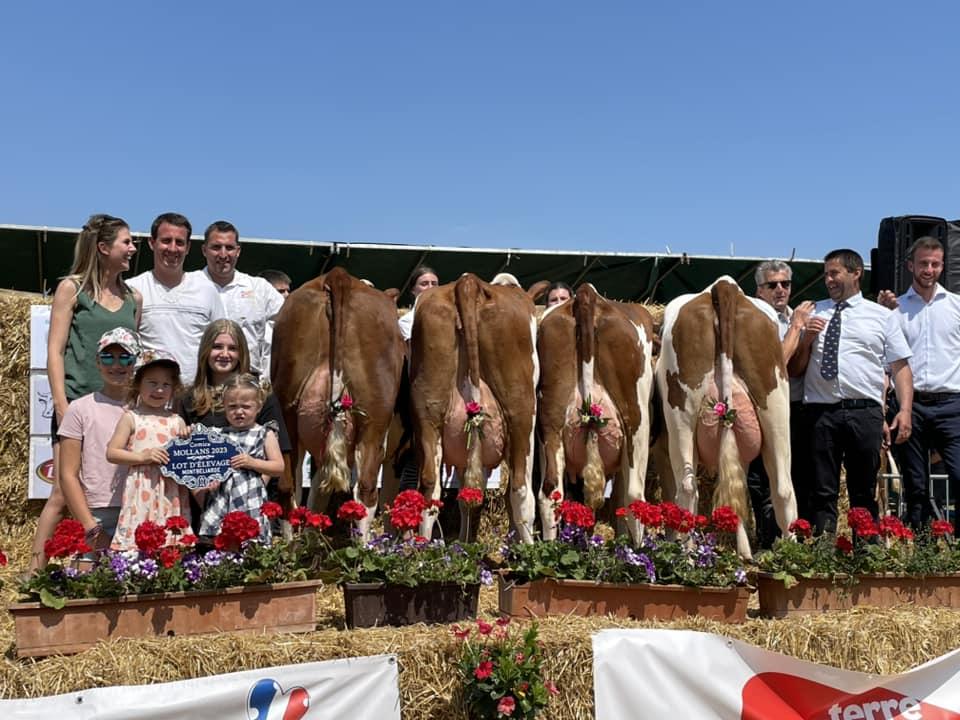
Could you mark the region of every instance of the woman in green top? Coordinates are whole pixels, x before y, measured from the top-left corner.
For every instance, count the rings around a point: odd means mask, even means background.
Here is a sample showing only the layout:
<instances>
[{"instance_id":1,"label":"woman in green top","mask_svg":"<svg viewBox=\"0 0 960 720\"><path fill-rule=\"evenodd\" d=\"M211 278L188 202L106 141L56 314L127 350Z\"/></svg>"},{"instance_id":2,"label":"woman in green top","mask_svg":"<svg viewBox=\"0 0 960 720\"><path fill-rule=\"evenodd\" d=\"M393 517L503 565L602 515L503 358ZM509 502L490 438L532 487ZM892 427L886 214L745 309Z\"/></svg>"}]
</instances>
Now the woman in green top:
<instances>
[{"instance_id":1,"label":"woman in green top","mask_svg":"<svg viewBox=\"0 0 960 720\"><path fill-rule=\"evenodd\" d=\"M54 472L54 488L39 518L29 569L33 571L46 563L42 547L65 512L66 504L59 487L59 454L57 430L70 401L101 388L102 381L96 362L98 340L106 332L119 326L135 332L139 325L142 306L141 294L123 281L122 273L128 270L136 248L127 223L122 219L104 214L90 216L77 239L73 264L69 275L59 283L54 295L48 336L47 371L55 412L52 424Z\"/></svg>"}]
</instances>

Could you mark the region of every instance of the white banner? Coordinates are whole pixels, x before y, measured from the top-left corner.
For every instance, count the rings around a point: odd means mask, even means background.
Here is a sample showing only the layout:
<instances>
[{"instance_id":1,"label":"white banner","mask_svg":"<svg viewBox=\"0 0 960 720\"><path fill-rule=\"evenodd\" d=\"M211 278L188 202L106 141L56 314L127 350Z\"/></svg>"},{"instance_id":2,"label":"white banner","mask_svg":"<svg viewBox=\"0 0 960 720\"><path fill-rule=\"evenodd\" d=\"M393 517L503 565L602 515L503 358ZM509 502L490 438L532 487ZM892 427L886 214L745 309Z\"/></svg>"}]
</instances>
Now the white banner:
<instances>
[{"instance_id":1,"label":"white banner","mask_svg":"<svg viewBox=\"0 0 960 720\"><path fill-rule=\"evenodd\" d=\"M593 635L595 707L597 720L693 719L708 720L960 720L960 651L955 651L901 675L879 676L842 670L806 662L717 635L688 631L656 630L608 630Z\"/></svg>"},{"instance_id":2,"label":"white banner","mask_svg":"<svg viewBox=\"0 0 960 720\"><path fill-rule=\"evenodd\" d=\"M6 718L47 720L52 717L86 720L255 720L301 720L339 718L374 718L388 720L400 720L398 669L396 655L382 655L276 667L200 678L164 684L97 688L70 694L27 700L0 700L0 716Z\"/></svg>"}]
</instances>

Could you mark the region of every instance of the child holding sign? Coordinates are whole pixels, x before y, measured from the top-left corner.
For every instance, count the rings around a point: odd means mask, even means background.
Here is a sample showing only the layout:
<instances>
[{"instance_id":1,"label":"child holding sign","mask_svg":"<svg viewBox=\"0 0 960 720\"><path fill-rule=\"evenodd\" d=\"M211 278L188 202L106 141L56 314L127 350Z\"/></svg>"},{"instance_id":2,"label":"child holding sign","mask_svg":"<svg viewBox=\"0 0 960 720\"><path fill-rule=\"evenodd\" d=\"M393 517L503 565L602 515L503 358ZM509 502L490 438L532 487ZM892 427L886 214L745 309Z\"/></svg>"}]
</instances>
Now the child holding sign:
<instances>
[{"instance_id":1,"label":"child holding sign","mask_svg":"<svg viewBox=\"0 0 960 720\"><path fill-rule=\"evenodd\" d=\"M181 515L189 518L189 490L161 474L159 467L169 461L169 456L163 446L173 437L187 434L184 422L170 407L173 399L180 386L180 366L171 354L163 350L148 350L143 352L137 363L129 397L132 407L123 414L107 447L106 457L109 462L128 465L129 469L125 484L117 528L111 547L116 550L130 550L136 547L134 533L139 524L148 520L163 526L169 517Z\"/></svg>"},{"instance_id":2,"label":"child holding sign","mask_svg":"<svg viewBox=\"0 0 960 720\"><path fill-rule=\"evenodd\" d=\"M265 393L259 382L252 374L233 375L223 385L222 403L229 427L222 429L223 434L239 447L240 452L229 460L231 469L217 487L209 489L207 502L201 518L200 535L206 537L217 536L222 520L231 511L243 511L261 523L260 541L270 541L270 525L268 519L260 514L260 509L266 498L266 478L280 475L285 467L277 436L276 424L270 420L264 425L257 424L257 416L263 404Z\"/></svg>"}]
</instances>

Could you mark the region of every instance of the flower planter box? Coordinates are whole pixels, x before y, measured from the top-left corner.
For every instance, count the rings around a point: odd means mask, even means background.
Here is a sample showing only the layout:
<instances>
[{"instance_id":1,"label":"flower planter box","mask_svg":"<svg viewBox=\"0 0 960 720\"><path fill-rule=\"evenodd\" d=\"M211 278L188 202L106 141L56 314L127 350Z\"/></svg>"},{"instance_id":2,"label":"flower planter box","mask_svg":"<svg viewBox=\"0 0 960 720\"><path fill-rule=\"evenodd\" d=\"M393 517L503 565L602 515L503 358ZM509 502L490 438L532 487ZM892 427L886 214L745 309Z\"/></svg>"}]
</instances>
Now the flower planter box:
<instances>
[{"instance_id":1,"label":"flower planter box","mask_svg":"<svg viewBox=\"0 0 960 720\"><path fill-rule=\"evenodd\" d=\"M429 583L413 587L375 583L345 583L343 587L347 628L361 628L382 625L400 626L418 623L449 623L476 617L480 584L462 586L455 583Z\"/></svg>"},{"instance_id":2,"label":"flower planter box","mask_svg":"<svg viewBox=\"0 0 960 720\"><path fill-rule=\"evenodd\" d=\"M38 602L19 603L9 606L15 625L17 657L77 653L105 639L189 635L242 631L265 632L304 632L315 630L316 590L321 581L311 580L270 585L262 585L216 590L121 596L117 598L68 600L64 608L59 610L47 607Z\"/></svg>"},{"instance_id":3,"label":"flower planter box","mask_svg":"<svg viewBox=\"0 0 960 720\"><path fill-rule=\"evenodd\" d=\"M501 575L499 579L499 608L502 615L520 617L572 614L583 616L608 615L625 618L671 620L696 615L728 623L737 623L745 621L749 591L746 587L721 588L668 585L597 583L588 581L541 579L530 582L517 582Z\"/></svg>"},{"instance_id":4,"label":"flower planter box","mask_svg":"<svg viewBox=\"0 0 960 720\"><path fill-rule=\"evenodd\" d=\"M949 607L960 608L960 575L926 576L907 576L891 574L859 575L855 584L847 584L843 578L833 579L828 577L798 578L798 583L789 589L785 587L783 581L766 572L757 572L760 613L763 617L780 618L796 615L845 610L858 606L889 607L906 604L930 607Z\"/></svg>"}]
</instances>

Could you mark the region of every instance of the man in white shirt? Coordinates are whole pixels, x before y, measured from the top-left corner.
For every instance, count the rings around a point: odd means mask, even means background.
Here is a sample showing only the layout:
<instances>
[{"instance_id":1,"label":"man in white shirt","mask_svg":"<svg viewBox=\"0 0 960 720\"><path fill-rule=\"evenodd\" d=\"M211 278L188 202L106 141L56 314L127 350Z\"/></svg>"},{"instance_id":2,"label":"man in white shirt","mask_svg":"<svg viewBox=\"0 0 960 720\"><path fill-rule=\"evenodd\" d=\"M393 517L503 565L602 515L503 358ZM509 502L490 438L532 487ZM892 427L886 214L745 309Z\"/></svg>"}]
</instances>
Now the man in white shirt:
<instances>
[{"instance_id":1,"label":"man in white shirt","mask_svg":"<svg viewBox=\"0 0 960 720\"><path fill-rule=\"evenodd\" d=\"M226 316L241 327L248 345L251 369L255 373L269 375L269 366L264 363L267 323L275 318L284 302L283 296L264 278L251 276L235 269L241 250L237 228L233 224L221 220L213 223L205 230L202 252L207 262L206 268L195 273L209 283L217 292L222 302Z\"/></svg>"},{"instance_id":2,"label":"man in white shirt","mask_svg":"<svg viewBox=\"0 0 960 720\"><path fill-rule=\"evenodd\" d=\"M806 417L811 429L813 480L813 492L810 499L816 533L834 532L836 528L840 465L844 464L851 507L864 507L877 517L875 494L882 441L889 442L890 432L896 430L898 443L907 442L911 431L912 376L908 362L911 352L895 315L887 309L863 298L859 288L864 269L862 258L852 250L842 249L830 252L824 259L825 284L831 299L818 302L808 322L791 365L792 375L804 369L804 397ZM888 428L882 407L886 366L890 369L901 408Z\"/></svg>"},{"instance_id":3,"label":"man in white shirt","mask_svg":"<svg viewBox=\"0 0 960 720\"><path fill-rule=\"evenodd\" d=\"M216 291L194 273L185 273L183 265L190 248L191 223L179 213L164 213L157 217L152 224L149 246L153 252L154 268L128 280L128 284L140 291L143 297L143 310L139 331L143 349L165 349L172 353L180 365L182 382L188 386L194 381L200 340L208 323L225 316L222 304Z\"/></svg>"},{"instance_id":4,"label":"man in white shirt","mask_svg":"<svg viewBox=\"0 0 960 720\"><path fill-rule=\"evenodd\" d=\"M755 274L757 297L766 302L776 313L779 334L783 347L784 363L788 362L796 350L806 322L815 304L806 300L794 310L789 305L792 282L792 269L785 261L769 260L758 265ZM808 499L810 494L809 467L809 436L804 422L802 410L803 378L793 376L790 380L790 400L791 474L797 500L798 517L809 518ZM747 483L756 520L757 540L761 548L769 548L779 533L770 496L769 479L759 456L750 464L747 475Z\"/></svg>"},{"instance_id":5,"label":"man in white shirt","mask_svg":"<svg viewBox=\"0 0 960 720\"><path fill-rule=\"evenodd\" d=\"M880 291L879 302L893 309L912 352L910 364L913 375L912 433L907 441L899 446L898 456L907 505L907 520L917 529L932 517L929 499L929 456L931 450L936 449L943 459L953 493L960 485L960 346L960 295L948 291L938 282L944 267L944 248L937 239L921 236L908 250L907 266L913 276L911 287L897 299L890 290Z\"/></svg>"}]
</instances>

